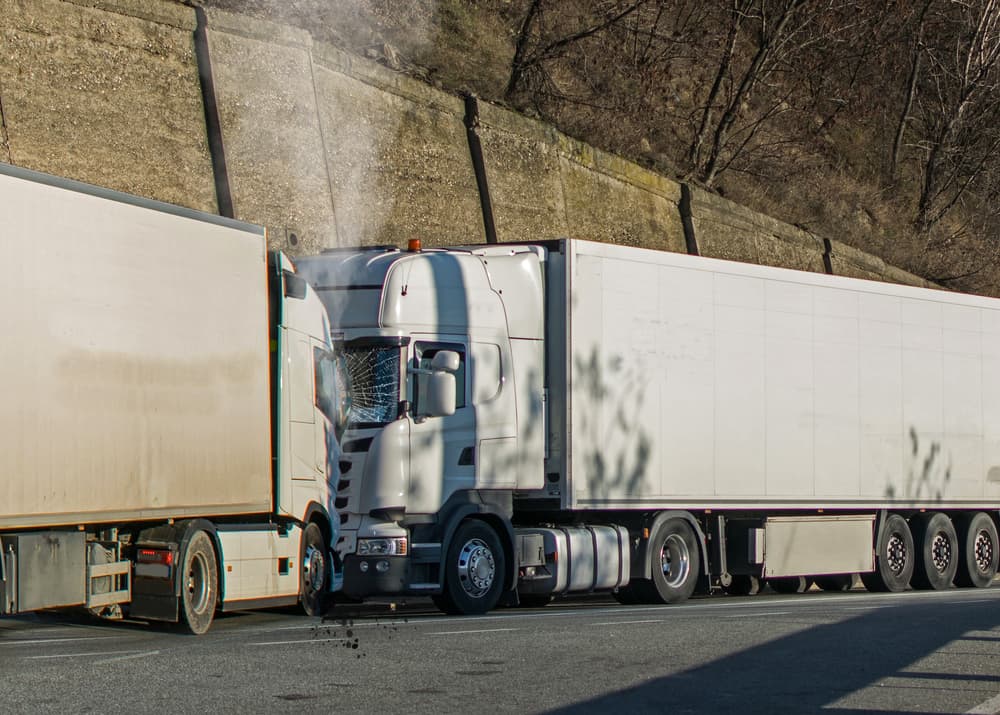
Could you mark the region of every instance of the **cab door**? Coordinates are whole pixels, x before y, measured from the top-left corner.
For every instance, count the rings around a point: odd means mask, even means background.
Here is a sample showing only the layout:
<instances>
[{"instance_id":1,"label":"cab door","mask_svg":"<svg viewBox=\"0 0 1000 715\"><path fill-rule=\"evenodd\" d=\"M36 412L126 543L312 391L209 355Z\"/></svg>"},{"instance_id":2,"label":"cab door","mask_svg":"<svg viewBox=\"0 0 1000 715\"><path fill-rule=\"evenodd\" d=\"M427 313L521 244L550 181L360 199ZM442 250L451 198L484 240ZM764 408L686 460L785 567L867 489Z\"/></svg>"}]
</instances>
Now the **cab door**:
<instances>
[{"instance_id":1,"label":"cab door","mask_svg":"<svg viewBox=\"0 0 1000 715\"><path fill-rule=\"evenodd\" d=\"M315 340L305 335L288 331L288 361L284 377L288 382L289 445L292 480L314 480L325 473L325 419L316 407L314 348Z\"/></svg>"},{"instance_id":2,"label":"cab door","mask_svg":"<svg viewBox=\"0 0 1000 715\"><path fill-rule=\"evenodd\" d=\"M468 369L469 350L467 339L421 339L415 338L410 347L409 359L410 441L410 480L409 509L418 513L430 513L436 511L454 492L475 487L476 431L475 412L469 398ZM456 401L454 414L438 417L427 416L422 392L426 394L426 372L429 372L434 355L444 350L459 354L459 368L454 372L456 383Z\"/></svg>"}]
</instances>

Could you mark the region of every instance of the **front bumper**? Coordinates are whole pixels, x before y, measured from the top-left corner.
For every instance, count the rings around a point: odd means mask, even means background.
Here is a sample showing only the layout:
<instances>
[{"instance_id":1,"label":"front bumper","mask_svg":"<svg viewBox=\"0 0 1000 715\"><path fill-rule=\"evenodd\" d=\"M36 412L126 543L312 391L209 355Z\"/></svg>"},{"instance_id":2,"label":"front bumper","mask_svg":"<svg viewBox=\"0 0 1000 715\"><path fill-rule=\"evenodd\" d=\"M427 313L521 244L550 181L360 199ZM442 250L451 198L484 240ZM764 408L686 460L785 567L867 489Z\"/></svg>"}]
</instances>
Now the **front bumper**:
<instances>
[{"instance_id":1,"label":"front bumper","mask_svg":"<svg viewBox=\"0 0 1000 715\"><path fill-rule=\"evenodd\" d=\"M440 592L438 552L434 549L424 553L418 551L408 556L384 556L380 555L362 556L355 554L345 556L344 563L343 593L350 598L361 599L366 597L404 595L419 596L429 596ZM386 564L379 570L379 563Z\"/></svg>"},{"instance_id":2,"label":"front bumper","mask_svg":"<svg viewBox=\"0 0 1000 715\"><path fill-rule=\"evenodd\" d=\"M343 593L352 598L363 598L369 596L404 594L407 592L408 577L410 570L409 558L403 557L369 556L350 555L344 559ZM380 572L378 567L380 563L387 564Z\"/></svg>"}]
</instances>

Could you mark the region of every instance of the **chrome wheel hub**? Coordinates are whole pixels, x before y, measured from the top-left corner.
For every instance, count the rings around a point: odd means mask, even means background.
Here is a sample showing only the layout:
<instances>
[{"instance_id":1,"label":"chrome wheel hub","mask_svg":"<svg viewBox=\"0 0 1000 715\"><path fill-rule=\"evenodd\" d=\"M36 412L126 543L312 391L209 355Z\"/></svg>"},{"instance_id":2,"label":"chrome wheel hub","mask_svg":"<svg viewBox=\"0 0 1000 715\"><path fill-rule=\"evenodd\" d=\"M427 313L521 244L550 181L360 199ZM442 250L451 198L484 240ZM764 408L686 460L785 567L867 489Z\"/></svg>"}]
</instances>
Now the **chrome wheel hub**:
<instances>
[{"instance_id":1,"label":"chrome wheel hub","mask_svg":"<svg viewBox=\"0 0 1000 715\"><path fill-rule=\"evenodd\" d=\"M204 555L198 552L192 560L185 579L185 586L188 596L188 601L195 612L199 612L205 607L209 591L208 581L206 575L209 569Z\"/></svg>"},{"instance_id":2,"label":"chrome wheel hub","mask_svg":"<svg viewBox=\"0 0 1000 715\"><path fill-rule=\"evenodd\" d=\"M309 547L306 552L302 565L303 575L303 582L306 590L310 592L320 592L323 588L325 569L325 560L322 551L313 547Z\"/></svg>"},{"instance_id":3,"label":"chrome wheel hub","mask_svg":"<svg viewBox=\"0 0 1000 715\"><path fill-rule=\"evenodd\" d=\"M686 541L678 534L671 534L666 539L660 553L661 569L668 586L675 588L680 586L686 582L690 571L690 553Z\"/></svg>"},{"instance_id":4,"label":"chrome wheel hub","mask_svg":"<svg viewBox=\"0 0 1000 715\"><path fill-rule=\"evenodd\" d=\"M459 555L458 566L458 572L459 580L463 590L471 597L479 598L485 595L492 588L496 575L496 565L494 556L488 545L480 539L471 539L463 547Z\"/></svg>"},{"instance_id":5,"label":"chrome wheel hub","mask_svg":"<svg viewBox=\"0 0 1000 715\"><path fill-rule=\"evenodd\" d=\"M993 563L994 551L994 544L988 532L984 530L980 530L976 535L974 543L973 553L976 566L980 573L986 574L990 572Z\"/></svg>"},{"instance_id":6,"label":"chrome wheel hub","mask_svg":"<svg viewBox=\"0 0 1000 715\"><path fill-rule=\"evenodd\" d=\"M931 560L934 568L939 572L943 573L951 563L952 559L952 544L945 534L939 532L933 537L931 545Z\"/></svg>"},{"instance_id":7,"label":"chrome wheel hub","mask_svg":"<svg viewBox=\"0 0 1000 715\"><path fill-rule=\"evenodd\" d=\"M893 533L888 540L886 551L886 558L887 565L892 573L896 575L902 574L906 566L907 562L906 544L900 535Z\"/></svg>"}]
</instances>

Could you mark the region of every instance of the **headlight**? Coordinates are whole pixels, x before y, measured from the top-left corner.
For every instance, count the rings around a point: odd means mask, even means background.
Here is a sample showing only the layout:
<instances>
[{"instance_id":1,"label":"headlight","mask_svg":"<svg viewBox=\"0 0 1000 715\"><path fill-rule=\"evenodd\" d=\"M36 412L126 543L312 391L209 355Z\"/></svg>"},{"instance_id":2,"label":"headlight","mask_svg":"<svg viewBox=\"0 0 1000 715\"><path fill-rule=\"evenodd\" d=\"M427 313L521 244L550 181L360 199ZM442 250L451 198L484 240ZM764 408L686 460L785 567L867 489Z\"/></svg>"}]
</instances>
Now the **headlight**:
<instances>
[{"instance_id":1,"label":"headlight","mask_svg":"<svg viewBox=\"0 0 1000 715\"><path fill-rule=\"evenodd\" d=\"M407 554L408 550L407 537L396 537L394 538L362 538L357 540L357 554L361 556L403 556Z\"/></svg>"}]
</instances>

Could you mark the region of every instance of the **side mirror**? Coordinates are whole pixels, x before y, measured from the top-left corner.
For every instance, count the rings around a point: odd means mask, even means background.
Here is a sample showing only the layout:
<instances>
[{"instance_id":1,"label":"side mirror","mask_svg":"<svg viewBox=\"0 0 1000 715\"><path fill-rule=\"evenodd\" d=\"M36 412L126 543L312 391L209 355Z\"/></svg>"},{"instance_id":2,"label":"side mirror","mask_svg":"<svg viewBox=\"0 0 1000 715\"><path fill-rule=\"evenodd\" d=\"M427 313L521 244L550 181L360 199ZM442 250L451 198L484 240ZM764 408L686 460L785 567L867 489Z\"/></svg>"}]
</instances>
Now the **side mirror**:
<instances>
[{"instance_id":1,"label":"side mirror","mask_svg":"<svg viewBox=\"0 0 1000 715\"><path fill-rule=\"evenodd\" d=\"M425 414L429 417L440 417L452 415L456 409L457 396L456 373L461 365L461 357L456 351L441 350L434 355L431 362L431 369L425 383L426 391L422 396L425 401Z\"/></svg>"},{"instance_id":2,"label":"side mirror","mask_svg":"<svg viewBox=\"0 0 1000 715\"><path fill-rule=\"evenodd\" d=\"M458 352L447 350L440 350L432 357L431 368L432 372L445 371L453 374L458 371L461 365L461 358Z\"/></svg>"},{"instance_id":3,"label":"side mirror","mask_svg":"<svg viewBox=\"0 0 1000 715\"><path fill-rule=\"evenodd\" d=\"M456 380L454 374L442 371L436 371L427 377L426 390L424 397L426 409L425 414L429 417L440 417L452 415L456 409Z\"/></svg>"}]
</instances>

